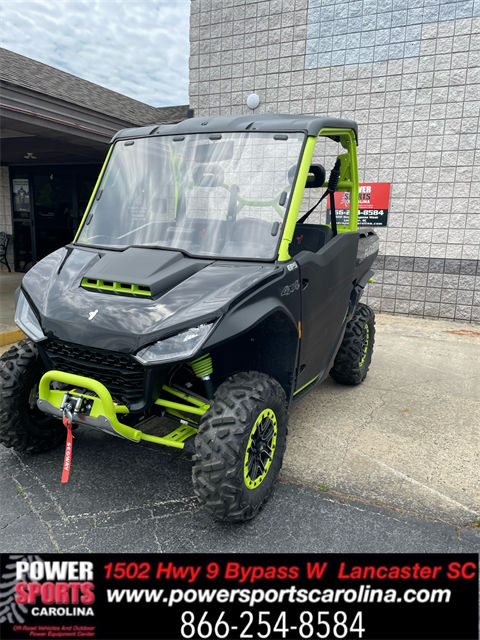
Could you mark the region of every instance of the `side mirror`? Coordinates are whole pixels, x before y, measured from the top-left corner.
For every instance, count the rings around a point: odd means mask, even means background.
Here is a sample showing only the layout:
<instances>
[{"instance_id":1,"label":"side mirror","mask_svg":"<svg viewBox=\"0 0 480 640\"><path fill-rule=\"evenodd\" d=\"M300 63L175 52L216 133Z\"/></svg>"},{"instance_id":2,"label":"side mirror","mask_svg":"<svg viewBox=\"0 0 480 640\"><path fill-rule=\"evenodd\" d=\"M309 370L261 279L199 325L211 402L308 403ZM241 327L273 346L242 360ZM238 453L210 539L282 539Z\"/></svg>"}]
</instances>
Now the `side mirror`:
<instances>
[{"instance_id":1,"label":"side mirror","mask_svg":"<svg viewBox=\"0 0 480 640\"><path fill-rule=\"evenodd\" d=\"M311 165L307 178L305 188L317 188L322 187L325 181L326 177L326 173L325 168L321 165Z\"/></svg>"},{"instance_id":2,"label":"side mirror","mask_svg":"<svg viewBox=\"0 0 480 640\"><path fill-rule=\"evenodd\" d=\"M322 187L325 181L326 177L326 173L325 168L321 165L311 165L307 178L305 186L307 188L317 188ZM288 173L288 180L290 184L292 184L297 170L297 165L293 165L290 169Z\"/></svg>"}]
</instances>

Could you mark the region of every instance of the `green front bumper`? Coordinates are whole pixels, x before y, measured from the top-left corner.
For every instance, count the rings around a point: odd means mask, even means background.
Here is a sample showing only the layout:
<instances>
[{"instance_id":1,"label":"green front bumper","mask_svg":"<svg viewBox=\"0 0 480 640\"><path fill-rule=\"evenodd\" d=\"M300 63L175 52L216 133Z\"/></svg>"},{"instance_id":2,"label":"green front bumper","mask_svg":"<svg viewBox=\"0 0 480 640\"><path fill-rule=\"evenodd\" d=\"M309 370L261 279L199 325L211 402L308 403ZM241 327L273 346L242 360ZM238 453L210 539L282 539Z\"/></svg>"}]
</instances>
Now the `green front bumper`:
<instances>
[{"instance_id":1,"label":"green front bumper","mask_svg":"<svg viewBox=\"0 0 480 640\"><path fill-rule=\"evenodd\" d=\"M69 396L87 398L91 407L88 415L73 413L73 423L88 426L129 440L133 442L146 441L182 449L187 439L196 434L198 430L189 424L183 424L179 427L164 437L150 435L121 423L116 416L129 414L129 409L125 406L116 404L107 388L101 383L93 379L65 372L53 370L45 373L40 381L39 390L38 408L45 413L62 419L64 415L61 405L67 391L50 389L51 382L55 381L69 385L74 388L68 391ZM164 385L163 390L190 403L189 405L165 400L161 398L156 401L157 405L163 406L166 410L166 414L181 420L187 420L184 413L202 416L210 406L198 399ZM93 391L98 397L84 393L75 392L76 387Z\"/></svg>"}]
</instances>

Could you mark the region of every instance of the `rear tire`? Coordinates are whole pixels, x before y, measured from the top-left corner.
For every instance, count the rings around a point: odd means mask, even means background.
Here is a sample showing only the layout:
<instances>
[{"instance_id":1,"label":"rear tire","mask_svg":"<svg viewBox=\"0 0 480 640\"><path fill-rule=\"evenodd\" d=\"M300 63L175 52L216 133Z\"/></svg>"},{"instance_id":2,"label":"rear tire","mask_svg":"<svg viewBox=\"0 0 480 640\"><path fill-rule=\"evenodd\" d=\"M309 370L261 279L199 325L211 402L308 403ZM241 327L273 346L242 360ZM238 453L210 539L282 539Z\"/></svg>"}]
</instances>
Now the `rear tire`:
<instances>
[{"instance_id":1,"label":"rear tire","mask_svg":"<svg viewBox=\"0 0 480 640\"><path fill-rule=\"evenodd\" d=\"M275 481L282 465L286 444L288 415L284 390L277 381L263 373L251 372L236 374L225 381L217 390L213 403L202 418L195 442L196 452L193 470L193 484L196 495L211 513L222 520L243 521L253 518L271 495Z\"/></svg>"},{"instance_id":2,"label":"rear tire","mask_svg":"<svg viewBox=\"0 0 480 640\"><path fill-rule=\"evenodd\" d=\"M38 384L45 370L35 345L28 340L23 340L11 348L0 357L0 442L5 446L20 452L37 453L51 449L66 440L66 430L62 423L57 419L47 416L38 409L36 403L38 395Z\"/></svg>"},{"instance_id":3,"label":"rear tire","mask_svg":"<svg viewBox=\"0 0 480 640\"><path fill-rule=\"evenodd\" d=\"M375 328L375 316L373 310L365 304L358 304L353 316L347 325L342 343L335 359L333 367L329 373L336 382L347 385L353 385L360 384L366 377L371 361L374 346Z\"/></svg>"}]
</instances>

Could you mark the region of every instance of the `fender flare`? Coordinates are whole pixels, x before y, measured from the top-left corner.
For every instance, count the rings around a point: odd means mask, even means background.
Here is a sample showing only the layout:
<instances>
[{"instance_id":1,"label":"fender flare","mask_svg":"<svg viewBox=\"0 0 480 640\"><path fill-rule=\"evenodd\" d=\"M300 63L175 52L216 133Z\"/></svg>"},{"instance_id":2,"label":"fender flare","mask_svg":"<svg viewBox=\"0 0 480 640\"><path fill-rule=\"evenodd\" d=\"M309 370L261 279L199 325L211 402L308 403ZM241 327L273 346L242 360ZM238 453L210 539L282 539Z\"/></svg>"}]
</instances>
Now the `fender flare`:
<instances>
[{"instance_id":1,"label":"fender flare","mask_svg":"<svg viewBox=\"0 0 480 640\"><path fill-rule=\"evenodd\" d=\"M207 351L231 340L253 329L262 322L277 312L283 313L290 321L294 330L298 333L297 325L296 321L288 308L272 295L267 297L257 300L247 304L238 306L232 309L222 318L214 332L210 337L203 347L201 351Z\"/></svg>"},{"instance_id":2,"label":"fender flare","mask_svg":"<svg viewBox=\"0 0 480 640\"><path fill-rule=\"evenodd\" d=\"M364 276L360 279L353 289L350 298L350 307L348 319L350 320L352 317L358 304L359 303L364 291L364 289L371 278L373 277L374 273L372 270L368 270Z\"/></svg>"}]
</instances>

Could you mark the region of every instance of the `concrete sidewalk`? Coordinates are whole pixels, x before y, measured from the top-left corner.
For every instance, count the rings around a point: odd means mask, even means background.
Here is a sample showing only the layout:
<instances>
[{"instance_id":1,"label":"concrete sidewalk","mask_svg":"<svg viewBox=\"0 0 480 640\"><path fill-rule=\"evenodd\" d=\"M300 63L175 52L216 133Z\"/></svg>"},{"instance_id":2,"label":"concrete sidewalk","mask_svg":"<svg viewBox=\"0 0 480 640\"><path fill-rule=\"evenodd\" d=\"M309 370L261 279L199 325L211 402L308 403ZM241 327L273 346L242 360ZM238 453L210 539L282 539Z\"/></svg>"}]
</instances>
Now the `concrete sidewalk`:
<instances>
[{"instance_id":1,"label":"concrete sidewalk","mask_svg":"<svg viewBox=\"0 0 480 640\"><path fill-rule=\"evenodd\" d=\"M467 524L480 516L480 329L474 325L378 314L375 348L371 366L364 384L352 387L340 386L330 379L310 394L292 411L288 446L283 469L283 474L317 485L321 483L334 490L458 524Z\"/></svg>"}]
</instances>

